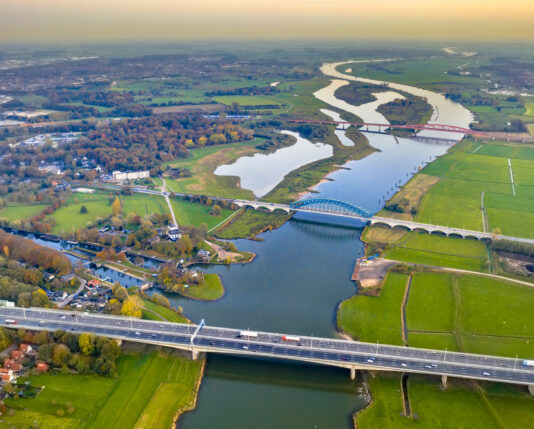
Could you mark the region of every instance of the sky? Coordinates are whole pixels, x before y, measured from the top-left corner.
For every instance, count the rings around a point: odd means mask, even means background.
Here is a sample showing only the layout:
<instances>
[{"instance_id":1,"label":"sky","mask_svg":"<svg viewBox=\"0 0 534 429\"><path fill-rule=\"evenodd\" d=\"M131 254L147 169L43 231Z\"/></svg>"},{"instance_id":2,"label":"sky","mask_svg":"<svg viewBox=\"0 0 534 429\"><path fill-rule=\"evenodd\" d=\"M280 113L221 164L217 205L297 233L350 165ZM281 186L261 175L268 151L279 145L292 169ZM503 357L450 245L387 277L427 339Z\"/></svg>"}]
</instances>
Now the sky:
<instances>
[{"instance_id":1,"label":"sky","mask_svg":"<svg viewBox=\"0 0 534 429\"><path fill-rule=\"evenodd\" d=\"M255 40L276 39L282 40L301 39L369 39L426 40L431 39L460 40L495 40L534 41L534 0L285 0L0 0L0 42L93 41L233 39Z\"/></svg>"}]
</instances>

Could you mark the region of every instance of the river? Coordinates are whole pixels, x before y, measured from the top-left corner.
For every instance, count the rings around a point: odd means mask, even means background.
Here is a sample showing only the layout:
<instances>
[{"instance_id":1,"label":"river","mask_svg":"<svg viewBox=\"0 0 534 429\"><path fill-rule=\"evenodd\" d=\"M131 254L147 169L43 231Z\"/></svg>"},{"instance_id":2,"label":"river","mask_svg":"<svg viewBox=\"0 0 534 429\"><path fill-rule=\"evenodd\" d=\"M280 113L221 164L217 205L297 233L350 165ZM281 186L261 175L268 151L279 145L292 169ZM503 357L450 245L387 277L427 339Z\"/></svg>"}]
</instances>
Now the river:
<instances>
[{"instance_id":1,"label":"river","mask_svg":"<svg viewBox=\"0 0 534 429\"><path fill-rule=\"evenodd\" d=\"M207 324L319 336L336 336L335 316L338 303L356 292L354 284L349 280L355 260L363 254L363 244L360 240L361 224L346 222L341 227L312 222L320 219L320 215L299 214L279 229L262 234L263 242L236 240L239 249L255 252L257 256L251 264L208 268L207 271L220 273L227 292L218 302L197 302L174 296L170 297L173 304L183 306L185 314L197 321L204 317ZM181 418L177 426L184 429L208 428L352 428L351 415L368 403L360 393L361 384L349 380L348 370L276 362L259 359L243 359L210 354L196 409ZM353 202L372 212L378 211L387 199L423 165L446 152L450 145L424 143L415 140L374 133L365 133L371 145L379 150L364 159L348 162L345 167L329 175L330 180L322 183L314 188L321 195ZM360 79L337 71L336 67L350 62L323 64L321 69L325 75L335 78L329 85L315 93L316 97L337 108L355 113L363 119L377 118L376 108L380 103L403 97L391 89L427 97L434 110L432 120L440 123L467 127L472 117L461 105L451 102L441 95L405 85L390 84L383 94L376 96L379 100L363 106L352 106L335 98L335 89L345 82Z\"/></svg>"}]
</instances>

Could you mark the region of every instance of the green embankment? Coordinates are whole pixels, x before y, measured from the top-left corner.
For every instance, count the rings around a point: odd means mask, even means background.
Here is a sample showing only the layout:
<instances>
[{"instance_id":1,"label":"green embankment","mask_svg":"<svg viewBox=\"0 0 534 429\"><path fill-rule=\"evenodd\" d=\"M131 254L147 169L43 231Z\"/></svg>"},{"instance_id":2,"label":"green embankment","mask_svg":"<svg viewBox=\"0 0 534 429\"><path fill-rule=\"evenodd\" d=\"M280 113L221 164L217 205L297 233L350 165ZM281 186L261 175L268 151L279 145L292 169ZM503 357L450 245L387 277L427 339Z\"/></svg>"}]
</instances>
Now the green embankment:
<instances>
[{"instance_id":1,"label":"green embankment","mask_svg":"<svg viewBox=\"0 0 534 429\"><path fill-rule=\"evenodd\" d=\"M470 239L464 239L430 235L426 233L418 233L410 232L405 234L403 238L397 241L390 249L385 251L383 256L388 259L434 266L439 266L469 270L474 271L487 272L489 268L489 263L487 251L484 244L478 240Z\"/></svg>"},{"instance_id":2,"label":"green embankment","mask_svg":"<svg viewBox=\"0 0 534 429\"><path fill-rule=\"evenodd\" d=\"M246 238L257 235L265 230L278 228L280 226L289 219L289 215L279 211L272 213L266 213L262 211L247 209L233 218L219 229L214 232L217 237L225 239L242 238Z\"/></svg>"},{"instance_id":3,"label":"green embankment","mask_svg":"<svg viewBox=\"0 0 534 429\"><path fill-rule=\"evenodd\" d=\"M403 410L399 375L381 374L368 380L373 400L369 407L355 415L354 422L359 429L379 428L384 429L410 428L433 429L509 429L530 427L534 416L534 398L528 395L523 388L508 386L504 387L488 384L476 389L469 383L449 379L447 390L443 390L440 385L439 378L411 375L408 382L408 394L413 417L403 417Z\"/></svg>"},{"instance_id":4,"label":"green embankment","mask_svg":"<svg viewBox=\"0 0 534 429\"><path fill-rule=\"evenodd\" d=\"M218 274L212 273L205 273L204 276L204 282L199 285L191 285L186 289L181 292L181 295L194 299L198 300L213 301L222 298L225 292L222 282Z\"/></svg>"}]
</instances>

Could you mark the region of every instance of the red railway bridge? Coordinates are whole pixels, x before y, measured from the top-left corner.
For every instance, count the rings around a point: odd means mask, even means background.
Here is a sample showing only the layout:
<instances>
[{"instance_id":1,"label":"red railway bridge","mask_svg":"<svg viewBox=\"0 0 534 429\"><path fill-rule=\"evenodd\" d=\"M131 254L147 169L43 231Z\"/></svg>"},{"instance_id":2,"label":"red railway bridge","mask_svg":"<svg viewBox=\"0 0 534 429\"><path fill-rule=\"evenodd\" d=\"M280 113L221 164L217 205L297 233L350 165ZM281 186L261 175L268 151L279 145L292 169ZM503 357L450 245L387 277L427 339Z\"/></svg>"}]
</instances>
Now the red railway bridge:
<instances>
[{"instance_id":1,"label":"red railway bridge","mask_svg":"<svg viewBox=\"0 0 534 429\"><path fill-rule=\"evenodd\" d=\"M360 122L338 121L317 120L297 119L292 119L287 122L316 124L335 125L351 125L361 127L361 126L378 127L379 131L389 128L400 129L404 129L418 131L424 131L447 132L475 136L473 137L491 138L492 134L487 132L483 132L461 127L449 125L425 123L426 124L407 124L401 125L395 124L373 123Z\"/></svg>"}]
</instances>

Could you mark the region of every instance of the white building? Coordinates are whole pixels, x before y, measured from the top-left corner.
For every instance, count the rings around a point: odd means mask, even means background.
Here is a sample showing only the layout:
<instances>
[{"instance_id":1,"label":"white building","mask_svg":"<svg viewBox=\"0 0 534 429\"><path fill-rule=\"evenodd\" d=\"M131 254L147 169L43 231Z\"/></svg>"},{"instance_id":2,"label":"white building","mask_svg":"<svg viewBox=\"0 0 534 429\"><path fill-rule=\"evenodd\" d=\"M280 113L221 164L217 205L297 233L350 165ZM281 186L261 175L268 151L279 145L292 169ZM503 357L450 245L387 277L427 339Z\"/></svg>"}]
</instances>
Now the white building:
<instances>
[{"instance_id":1,"label":"white building","mask_svg":"<svg viewBox=\"0 0 534 429\"><path fill-rule=\"evenodd\" d=\"M128 180L136 180L150 177L150 175L149 171L145 170L146 171L129 172L125 172L115 171L112 173L113 177L113 181L118 182Z\"/></svg>"},{"instance_id":2,"label":"white building","mask_svg":"<svg viewBox=\"0 0 534 429\"><path fill-rule=\"evenodd\" d=\"M169 225L168 229L167 230L167 234L168 238L172 241L176 241L176 240L180 239L181 235L179 228L173 225Z\"/></svg>"}]
</instances>

